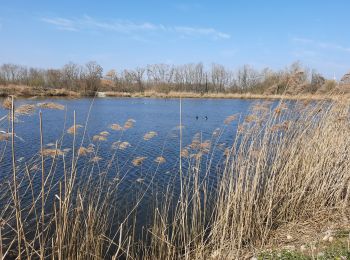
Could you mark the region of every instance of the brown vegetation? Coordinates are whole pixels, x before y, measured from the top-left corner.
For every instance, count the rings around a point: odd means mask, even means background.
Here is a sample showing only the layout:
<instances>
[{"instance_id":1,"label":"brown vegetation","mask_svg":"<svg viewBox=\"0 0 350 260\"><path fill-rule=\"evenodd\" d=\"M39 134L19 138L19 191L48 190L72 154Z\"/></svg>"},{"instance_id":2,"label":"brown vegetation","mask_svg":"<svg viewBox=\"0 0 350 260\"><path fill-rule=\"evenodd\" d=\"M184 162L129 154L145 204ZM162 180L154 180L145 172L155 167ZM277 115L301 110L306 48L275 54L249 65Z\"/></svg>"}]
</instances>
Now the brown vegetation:
<instances>
[{"instance_id":1,"label":"brown vegetation","mask_svg":"<svg viewBox=\"0 0 350 260\"><path fill-rule=\"evenodd\" d=\"M345 74L339 82L326 79L320 74L303 66L297 62L283 70L275 71L268 68L258 70L246 65L233 71L219 64L213 64L206 69L202 63L181 65L153 64L133 69L127 69L119 71L112 70L103 75L103 68L95 62L89 62L83 66L75 63L68 63L60 69L43 69L29 68L13 64L3 64L0 68L0 95L5 96L11 95L22 96L64 96L69 97L92 96L99 92L109 96L128 97L132 96L153 97L178 97L182 94L186 97L197 97L248 98L285 95L289 96L302 95L310 95L339 94L350 93L349 74Z\"/></svg>"},{"instance_id":2,"label":"brown vegetation","mask_svg":"<svg viewBox=\"0 0 350 260\"><path fill-rule=\"evenodd\" d=\"M349 188L350 172L350 137L349 103L346 99L335 101L325 101L309 104L299 101L293 107L283 101L274 111L268 102L252 107L251 114L241 121L232 144L216 146L212 140L201 140L200 133L180 152L187 169L181 168L173 173L178 182L170 182L160 201L151 191L150 197L155 196L151 207L147 207L147 213L151 218L151 224L144 227L141 241L135 235L135 226L139 224L136 212L146 192L142 194L124 215L119 206L125 202L119 200L116 191L120 182L119 176L122 172L109 171L118 149L112 154L109 164L103 164L97 150L91 150L90 167L76 168L79 157L73 157L70 163L64 161L63 175L56 183L55 167L57 160L67 160L60 149L42 149L38 160L28 161L21 170L13 159L12 180L0 183L0 199L7 198L6 203L0 210L0 256L17 258L102 259L241 259L258 256L262 252L277 247L303 246L309 242L311 250L318 250L317 246L332 240L335 230L349 227L350 192ZM221 166L211 173L212 168L202 168L203 154L217 148L226 151ZM146 189L149 181L142 176L135 176L138 186ZM141 166L147 157L138 156L130 162L135 166ZM40 179L41 191L36 193L36 180ZM81 147L77 154L86 155L89 151ZM11 149L16 149L16 144L10 135ZM151 158L160 164L164 157ZM216 185L211 185L210 178L217 178ZM113 180L106 178L107 174L115 174ZM14 134L14 120L9 120ZM115 142L115 148L120 147L123 142ZM29 196L29 206L22 203ZM42 167L45 163L52 164L48 169ZM237 117L229 117L227 124ZM121 222L114 221L121 214ZM106 136L97 135L99 139Z\"/></svg>"},{"instance_id":3,"label":"brown vegetation","mask_svg":"<svg viewBox=\"0 0 350 260\"><path fill-rule=\"evenodd\" d=\"M41 108L47 109L51 109L64 110L65 108L65 106L57 103L51 102L47 102L45 103L38 103L37 106Z\"/></svg>"}]
</instances>

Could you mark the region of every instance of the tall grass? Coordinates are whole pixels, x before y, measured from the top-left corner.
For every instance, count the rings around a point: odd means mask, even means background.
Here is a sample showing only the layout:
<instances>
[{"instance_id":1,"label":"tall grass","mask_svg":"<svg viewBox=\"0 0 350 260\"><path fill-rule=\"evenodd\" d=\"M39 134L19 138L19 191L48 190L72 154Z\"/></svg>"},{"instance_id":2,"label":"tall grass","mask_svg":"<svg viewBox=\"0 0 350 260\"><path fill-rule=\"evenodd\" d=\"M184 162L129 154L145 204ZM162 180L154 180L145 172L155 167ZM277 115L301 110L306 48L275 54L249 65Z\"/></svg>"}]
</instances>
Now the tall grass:
<instances>
[{"instance_id":1,"label":"tall grass","mask_svg":"<svg viewBox=\"0 0 350 260\"><path fill-rule=\"evenodd\" d=\"M225 120L226 129L215 131L212 140L203 140L197 135L191 144L181 147L179 155L184 166L164 190L155 191L146 211L151 220L145 224L137 218L144 196L151 188L152 178L137 197L133 204L124 211L121 206L124 202L118 192L125 168L119 167L118 177L112 178L108 173L123 142L119 139L107 165L99 165L98 154L100 138L96 138L93 149L75 145L78 126L75 121L68 133L73 135L72 156L66 158L58 141L48 157L43 146L44 131L41 131L41 151L25 164L25 168L17 170L15 156L15 109L13 101L9 114L13 163L13 179L3 180L0 186L0 199L2 203L0 235L0 258L103 259L240 259L276 241L275 234L289 222L300 222L316 216L343 216L346 222L349 211L350 153L350 137L349 104L346 100L313 102L309 104L303 102L287 103L282 101L276 106L266 102L253 107L249 116L232 115ZM239 124L232 144L224 150L225 156L220 167L215 168L213 154L222 148L215 137L222 131L232 131L229 126L233 120L238 120ZM122 134L133 126L134 121L130 119L121 127L113 127ZM91 161L82 168L76 167L83 156L91 156ZM142 167L144 156L129 159L137 167ZM144 135L146 141L155 136L154 131ZM166 155L160 155L155 163L161 163ZM57 178L58 166L64 174ZM46 125L41 119L41 129ZM136 230L143 225L141 233ZM122 149L131 149L127 145ZM40 183L39 189L34 183ZM100 133L100 137L108 138ZM216 181L211 181L214 175Z\"/></svg>"}]
</instances>

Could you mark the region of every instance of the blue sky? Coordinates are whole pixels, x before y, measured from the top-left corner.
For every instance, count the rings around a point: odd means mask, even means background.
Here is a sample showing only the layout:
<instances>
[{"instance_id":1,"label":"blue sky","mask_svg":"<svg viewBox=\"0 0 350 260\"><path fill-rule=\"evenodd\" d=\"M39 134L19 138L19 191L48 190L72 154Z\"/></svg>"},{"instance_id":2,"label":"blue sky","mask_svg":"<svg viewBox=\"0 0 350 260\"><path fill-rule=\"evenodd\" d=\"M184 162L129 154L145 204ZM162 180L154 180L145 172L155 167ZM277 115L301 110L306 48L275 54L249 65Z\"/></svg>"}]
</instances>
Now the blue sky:
<instances>
[{"instance_id":1,"label":"blue sky","mask_svg":"<svg viewBox=\"0 0 350 260\"><path fill-rule=\"evenodd\" d=\"M158 0L98 1L70 1L66 0L54 1L41 0L31 1L0 1L0 64L9 62L38 67L60 67L69 61L80 63L95 60L104 67L105 71L112 68L132 68L152 63L168 63L179 64L202 61L204 64L219 63L234 69L244 64L249 64L257 68L270 67L274 69L280 69L297 60L329 77L339 77L350 70L350 46L349 19L350 0L314 0L226 1L162 1Z\"/></svg>"}]
</instances>

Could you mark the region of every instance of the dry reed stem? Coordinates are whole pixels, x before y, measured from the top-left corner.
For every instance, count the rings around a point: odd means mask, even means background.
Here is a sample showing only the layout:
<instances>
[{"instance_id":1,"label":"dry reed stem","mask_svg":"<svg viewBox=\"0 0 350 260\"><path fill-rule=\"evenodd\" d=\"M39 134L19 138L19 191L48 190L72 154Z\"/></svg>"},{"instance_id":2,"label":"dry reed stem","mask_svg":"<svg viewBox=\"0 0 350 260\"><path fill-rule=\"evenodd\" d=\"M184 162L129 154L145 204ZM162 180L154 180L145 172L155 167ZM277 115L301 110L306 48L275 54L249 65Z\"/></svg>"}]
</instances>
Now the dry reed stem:
<instances>
[{"instance_id":1,"label":"dry reed stem","mask_svg":"<svg viewBox=\"0 0 350 260\"><path fill-rule=\"evenodd\" d=\"M19 217L12 213L10 220L5 219L7 225L24 219L24 226L20 223L12 225L14 237L27 248L19 252L25 258L34 258L52 251L56 259L101 259L110 257L103 249L112 249L109 253L117 258L138 259L141 254L143 259L241 259L245 256L251 257L261 249L284 245L299 235L311 236L313 225L320 227L346 222L350 201L349 183L350 177L349 149L350 141L349 103L328 103L323 103L297 106L272 112L265 106L256 105L251 118L240 124L233 144L218 144L220 154L224 148L226 157L212 174L210 165L202 167L203 154L217 147L212 140L202 141L202 134L196 134L190 145L180 150L180 157L189 157L189 152L194 160L184 160L188 165L181 175L175 172L174 182L170 182L160 202L155 195L154 206L147 211L152 217L151 223L147 226L140 242L135 238L135 226L138 220L135 216L128 213L116 233L111 234L111 216L115 216L114 205L119 210L118 203L123 203L115 193L116 182L105 179L107 170L102 165L92 166L103 158L96 155L82 169L74 168L74 174L69 174L69 168L63 167L64 177L61 184L51 183L48 179L53 173L48 172L44 177L45 188L43 205L53 206L54 211L42 220L39 209L37 218L33 219L35 232L33 239L28 242L23 235L30 230L27 216ZM149 187L153 181L142 177L136 179L139 188ZM30 187L35 180L35 175L27 174L24 183ZM131 162L136 166L142 165L146 157L137 157ZM33 208L38 207L41 196L33 194ZM123 142L114 142L112 147L118 150ZM82 153L94 152L93 146L88 146ZM116 167L118 185L123 179ZM32 196L28 193L20 192L19 196ZM35 161L28 168L38 168ZM54 194L54 201L49 201L49 194ZM57 157L59 149L56 144L54 152ZM81 180L76 182L77 174L81 174ZM215 178L216 184L212 186L211 178ZM159 156L155 161L159 163L163 157ZM139 202L132 209L138 210ZM305 242L307 238L300 238L300 242ZM47 231L54 230L52 237ZM21 197L11 203L19 202ZM175 192L180 189L180 194Z\"/></svg>"},{"instance_id":2,"label":"dry reed stem","mask_svg":"<svg viewBox=\"0 0 350 260\"><path fill-rule=\"evenodd\" d=\"M231 123L232 121L236 120L237 116L236 114L232 115L231 115L227 117L224 121L224 124L228 124L227 125Z\"/></svg>"}]
</instances>

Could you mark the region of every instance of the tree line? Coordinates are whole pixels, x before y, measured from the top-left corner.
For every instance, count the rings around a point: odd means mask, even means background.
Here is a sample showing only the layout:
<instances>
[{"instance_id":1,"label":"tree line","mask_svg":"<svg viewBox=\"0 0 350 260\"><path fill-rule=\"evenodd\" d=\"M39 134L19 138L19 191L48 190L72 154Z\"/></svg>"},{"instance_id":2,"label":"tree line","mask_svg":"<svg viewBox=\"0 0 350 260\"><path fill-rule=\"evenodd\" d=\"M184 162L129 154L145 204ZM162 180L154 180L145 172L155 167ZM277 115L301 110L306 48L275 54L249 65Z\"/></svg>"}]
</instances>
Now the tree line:
<instances>
[{"instance_id":1,"label":"tree line","mask_svg":"<svg viewBox=\"0 0 350 260\"><path fill-rule=\"evenodd\" d=\"M142 67L137 67L133 69L111 70L103 74L103 68L94 60L82 65L70 62L59 69L41 69L12 64L4 64L0 66L0 85L8 85L13 84L41 88L65 89L91 95L97 91L142 92L150 90L158 92L181 91L200 93L220 93L224 92L237 93L254 93L277 94L287 93L288 94L311 93L326 91L336 87L336 82L325 78L314 70L304 67L298 62L292 64L284 69L276 71L269 68L257 70L247 64L235 70L229 69L222 65L214 63L207 67L200 63L191 63L182 65L152 64Z\"/></svg>"}]
</instances>

